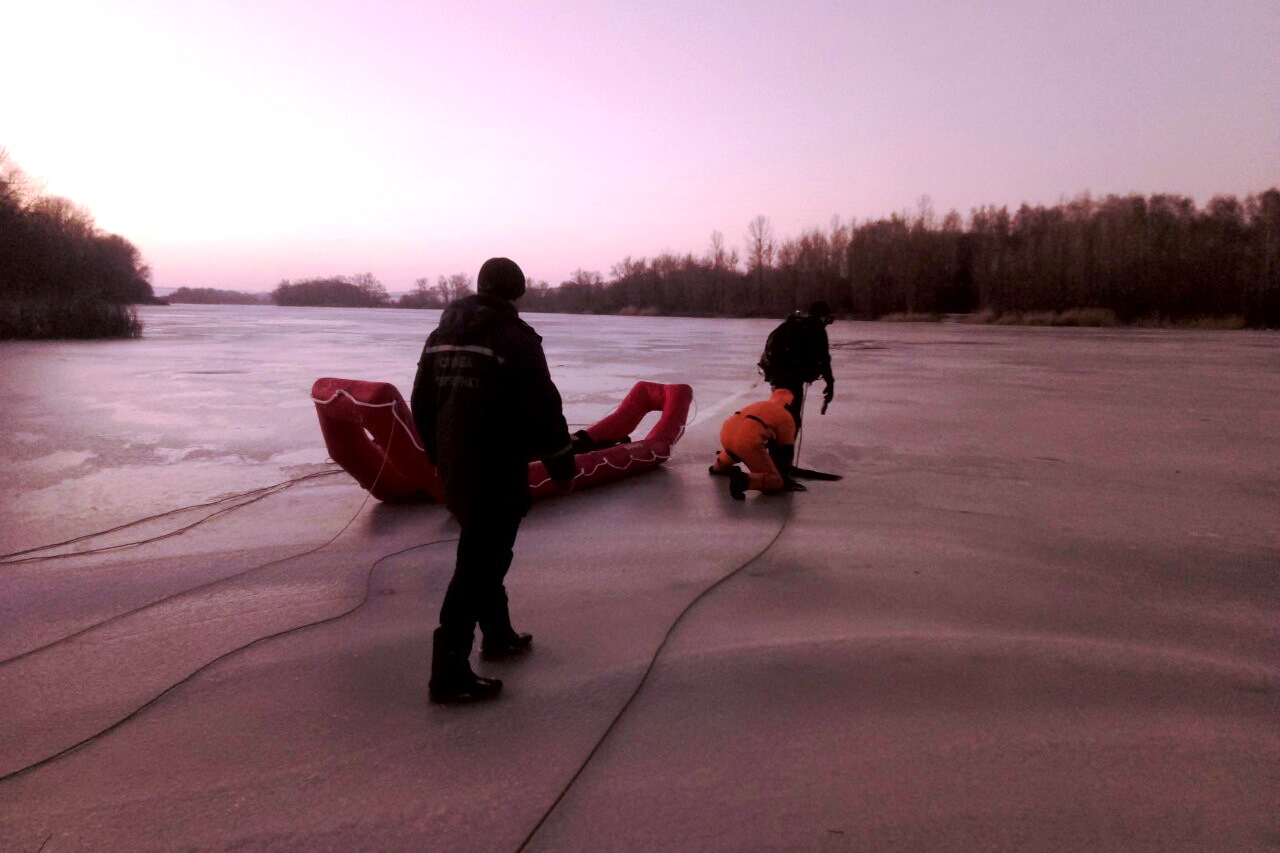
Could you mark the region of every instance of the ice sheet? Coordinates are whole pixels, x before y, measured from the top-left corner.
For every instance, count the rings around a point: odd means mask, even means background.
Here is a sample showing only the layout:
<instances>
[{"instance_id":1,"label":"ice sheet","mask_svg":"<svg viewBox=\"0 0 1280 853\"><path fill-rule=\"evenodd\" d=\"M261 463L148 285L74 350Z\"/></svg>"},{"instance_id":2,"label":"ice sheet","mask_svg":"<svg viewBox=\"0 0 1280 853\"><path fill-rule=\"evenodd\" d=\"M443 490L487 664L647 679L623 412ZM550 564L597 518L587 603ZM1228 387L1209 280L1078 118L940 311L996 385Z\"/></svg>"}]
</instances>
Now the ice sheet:
<instances>
[{"instance_id":1,"label":"ice sheet","mask_svg":"<svg viewBox=\"0 0 1280 853\"><path fill-rule=\"evenodd\" d=\"M345 476L317 476L286 488L215 499L325 466L307 389L318 374L387 379L406 389L430 315L415 312L156 308L145 312L152 338L138 342L4 346L5 535L14 543L43 541L192 502L204 504L66 549L108 546L185 530L143 545L0 567L0 848L61 850L852 851L856 850L1131 851L1266 850L1280 837L1280 684L1275 633L1280 542L1280 338L1269 333L1056 330L838 323L832 329L838 397L825 418L810 407L800 461L846 475L799 494L734 501L705 469L724 413L762 391L752 368L770 322L535 316L571 417L589 423L637 378L691 382L699 414L663 469L607 487L537 504L521 530L509 586L518 625L537 636L527 661L480 668L508 682L501 700L479 708L438 708L425 703L430 631L451 569L456 524L437 505L379 506Z\"/></svg>"}]
</instances>

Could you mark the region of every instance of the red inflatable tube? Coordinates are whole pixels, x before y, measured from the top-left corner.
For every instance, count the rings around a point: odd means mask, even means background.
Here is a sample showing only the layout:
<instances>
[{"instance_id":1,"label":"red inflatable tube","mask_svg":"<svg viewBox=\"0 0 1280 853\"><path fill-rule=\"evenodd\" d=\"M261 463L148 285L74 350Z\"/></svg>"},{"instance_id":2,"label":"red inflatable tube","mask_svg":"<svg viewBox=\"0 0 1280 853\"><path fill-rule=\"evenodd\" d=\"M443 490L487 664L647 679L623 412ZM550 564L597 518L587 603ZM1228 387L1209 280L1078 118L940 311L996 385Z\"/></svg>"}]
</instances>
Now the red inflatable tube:
<instances>
[{"instance_id":1,"label":"red inflatable tube","mask_svg":"<svg viewBox=\"0 0 1280 853\"><path fill-rule=\"evenodd\" d=\"M609 444L627 437L648 413L657 411L661 413L657 422L643 439L576 455L575 490L603 484L657 467L669 458L673 446L683 433L692 399L692 387L682 384L664 384L642 381L636 383L615 411L585 430L594 444ZM535 460L530 466L530 482L534 499L556 493L556 486L549 478L542 463Z\"/></svg>"},{"instance_id":2,"label":"red inflatable tube","mask_svg":"<svg viewBox=\"0 0 1280 853\"><path fill-rule=\"evenodd\" d=\"M312 395L329 455L376 498L387 503L427 499L441 500L439 477L427 458L408 407L396 388L388 383L322 377L313 384ZM615 411L585 430L594 444L610 444L626 438L651 411L661 412L658 421L644 438L576 455L575 489L588 488L652 469L666 461L684 429L692 399L692 387L681 384L668 385L641 381L634 386ZM541 462L530 463L529 478L534 499L558 493Z\"/></svg>"},{"instance_id":3,"label":"red inflatable tube","mask_svg":"<svg viewBox=\"0 0 1280 853\"><path fill-rule=\"evenodd\" d=\"M321 377L314 383L311 394L319 418L321 431L330 456L376 498L387 503L427 498L441 500L441 487L435 470L429 461L407 405L394 385L387 383Z\"/></svg>"}]
</instances>

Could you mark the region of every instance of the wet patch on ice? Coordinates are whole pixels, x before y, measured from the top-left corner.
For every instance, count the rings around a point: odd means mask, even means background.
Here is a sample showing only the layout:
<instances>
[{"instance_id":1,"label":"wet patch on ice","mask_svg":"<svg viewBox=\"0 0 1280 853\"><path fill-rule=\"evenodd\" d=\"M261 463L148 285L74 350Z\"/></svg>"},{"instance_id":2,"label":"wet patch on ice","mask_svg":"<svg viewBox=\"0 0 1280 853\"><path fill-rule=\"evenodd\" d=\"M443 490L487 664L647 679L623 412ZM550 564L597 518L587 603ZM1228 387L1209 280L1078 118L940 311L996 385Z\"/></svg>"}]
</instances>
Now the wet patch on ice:
<instances>
[{"instance_id":1,"label":"wet patch on ice","mask_svg":"<svg viewBox=\"0 0 1280 853\"><path fill-rule=\"evenodd\" d=\"M8 466L26 474L38 474L77 468L92 459L96 454L90 451L61 450L34 458L12 463Z\"/></svg>"},{"instance_id":2,"label":"wet patch on ice","mask_svg":"<svg viewBox=\"0 0 1280 853\"><path fill-rule=\"evenodd\" d=\"M880 341L858 340L850 341L834 341L830 342L830 348L837 350L884 350L889 348L888 342Z\"/></svg>"},{"instance_id":3,"label":"wet patch on ice","mask_svg":"<svg viewBox=\"0 0 1280 853\"><path fill-rule=\"evenodd\" d=\"M276 465L293 468L301 466L308 466L323 465L328 456L322 447L310 447L272 454L269 458L269 462Z\"/></svg>"}]
</instances>

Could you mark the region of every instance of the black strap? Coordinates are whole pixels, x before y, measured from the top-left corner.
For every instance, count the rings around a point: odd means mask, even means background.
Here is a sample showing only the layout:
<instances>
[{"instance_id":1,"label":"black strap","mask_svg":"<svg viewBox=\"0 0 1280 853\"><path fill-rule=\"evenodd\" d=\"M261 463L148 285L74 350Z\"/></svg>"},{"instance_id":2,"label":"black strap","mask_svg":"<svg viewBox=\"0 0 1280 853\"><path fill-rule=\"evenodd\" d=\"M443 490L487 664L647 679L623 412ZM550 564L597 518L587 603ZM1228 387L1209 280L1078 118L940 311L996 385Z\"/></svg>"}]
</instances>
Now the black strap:
<instances>
[{"instance_id":1,"label":"black strap","mask_svg":"<svg viewBox=\"0 0 1280 853\"><path fill-rule=\"evenodd\" d=\"M751 414L743 416L746 418L754 421L758 423L768 429L770 428L768 424L760 418Z\"/></svg>"}]
</instances>

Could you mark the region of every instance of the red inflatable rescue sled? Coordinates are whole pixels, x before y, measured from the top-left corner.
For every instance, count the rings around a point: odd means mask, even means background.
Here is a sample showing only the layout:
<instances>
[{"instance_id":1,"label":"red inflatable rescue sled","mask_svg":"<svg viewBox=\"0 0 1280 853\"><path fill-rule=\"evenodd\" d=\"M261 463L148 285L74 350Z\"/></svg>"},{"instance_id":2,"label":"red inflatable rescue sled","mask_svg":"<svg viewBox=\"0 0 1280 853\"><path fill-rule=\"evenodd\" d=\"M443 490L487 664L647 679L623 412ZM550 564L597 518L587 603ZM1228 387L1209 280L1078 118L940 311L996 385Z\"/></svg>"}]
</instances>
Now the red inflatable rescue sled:
<instances>
[{"instance_id":1,"label":"red inflatable rescue sled","mask_svg":"<svg viewBox=\"0 0 1280 853\"><path fill-rule=\"evenodd\" d=\"M313 384L312 395L329 455L376 498L387 503L429 498L441 501L442 495L438 475L427 457L409 408L394 385L386 383L322 377ZM683 433L692 399L692 387L682 384L662 384L644 381L636 383L615 411L584 431L593 445L613 445L576 454L575 490L599 485L657 467L669 458L671 449ZM539 460L529 466L529 481L535 500L558 491ZM661 412L658 421L643 439L622 443L649 412Z\"/></svg>"}]
</instances>

